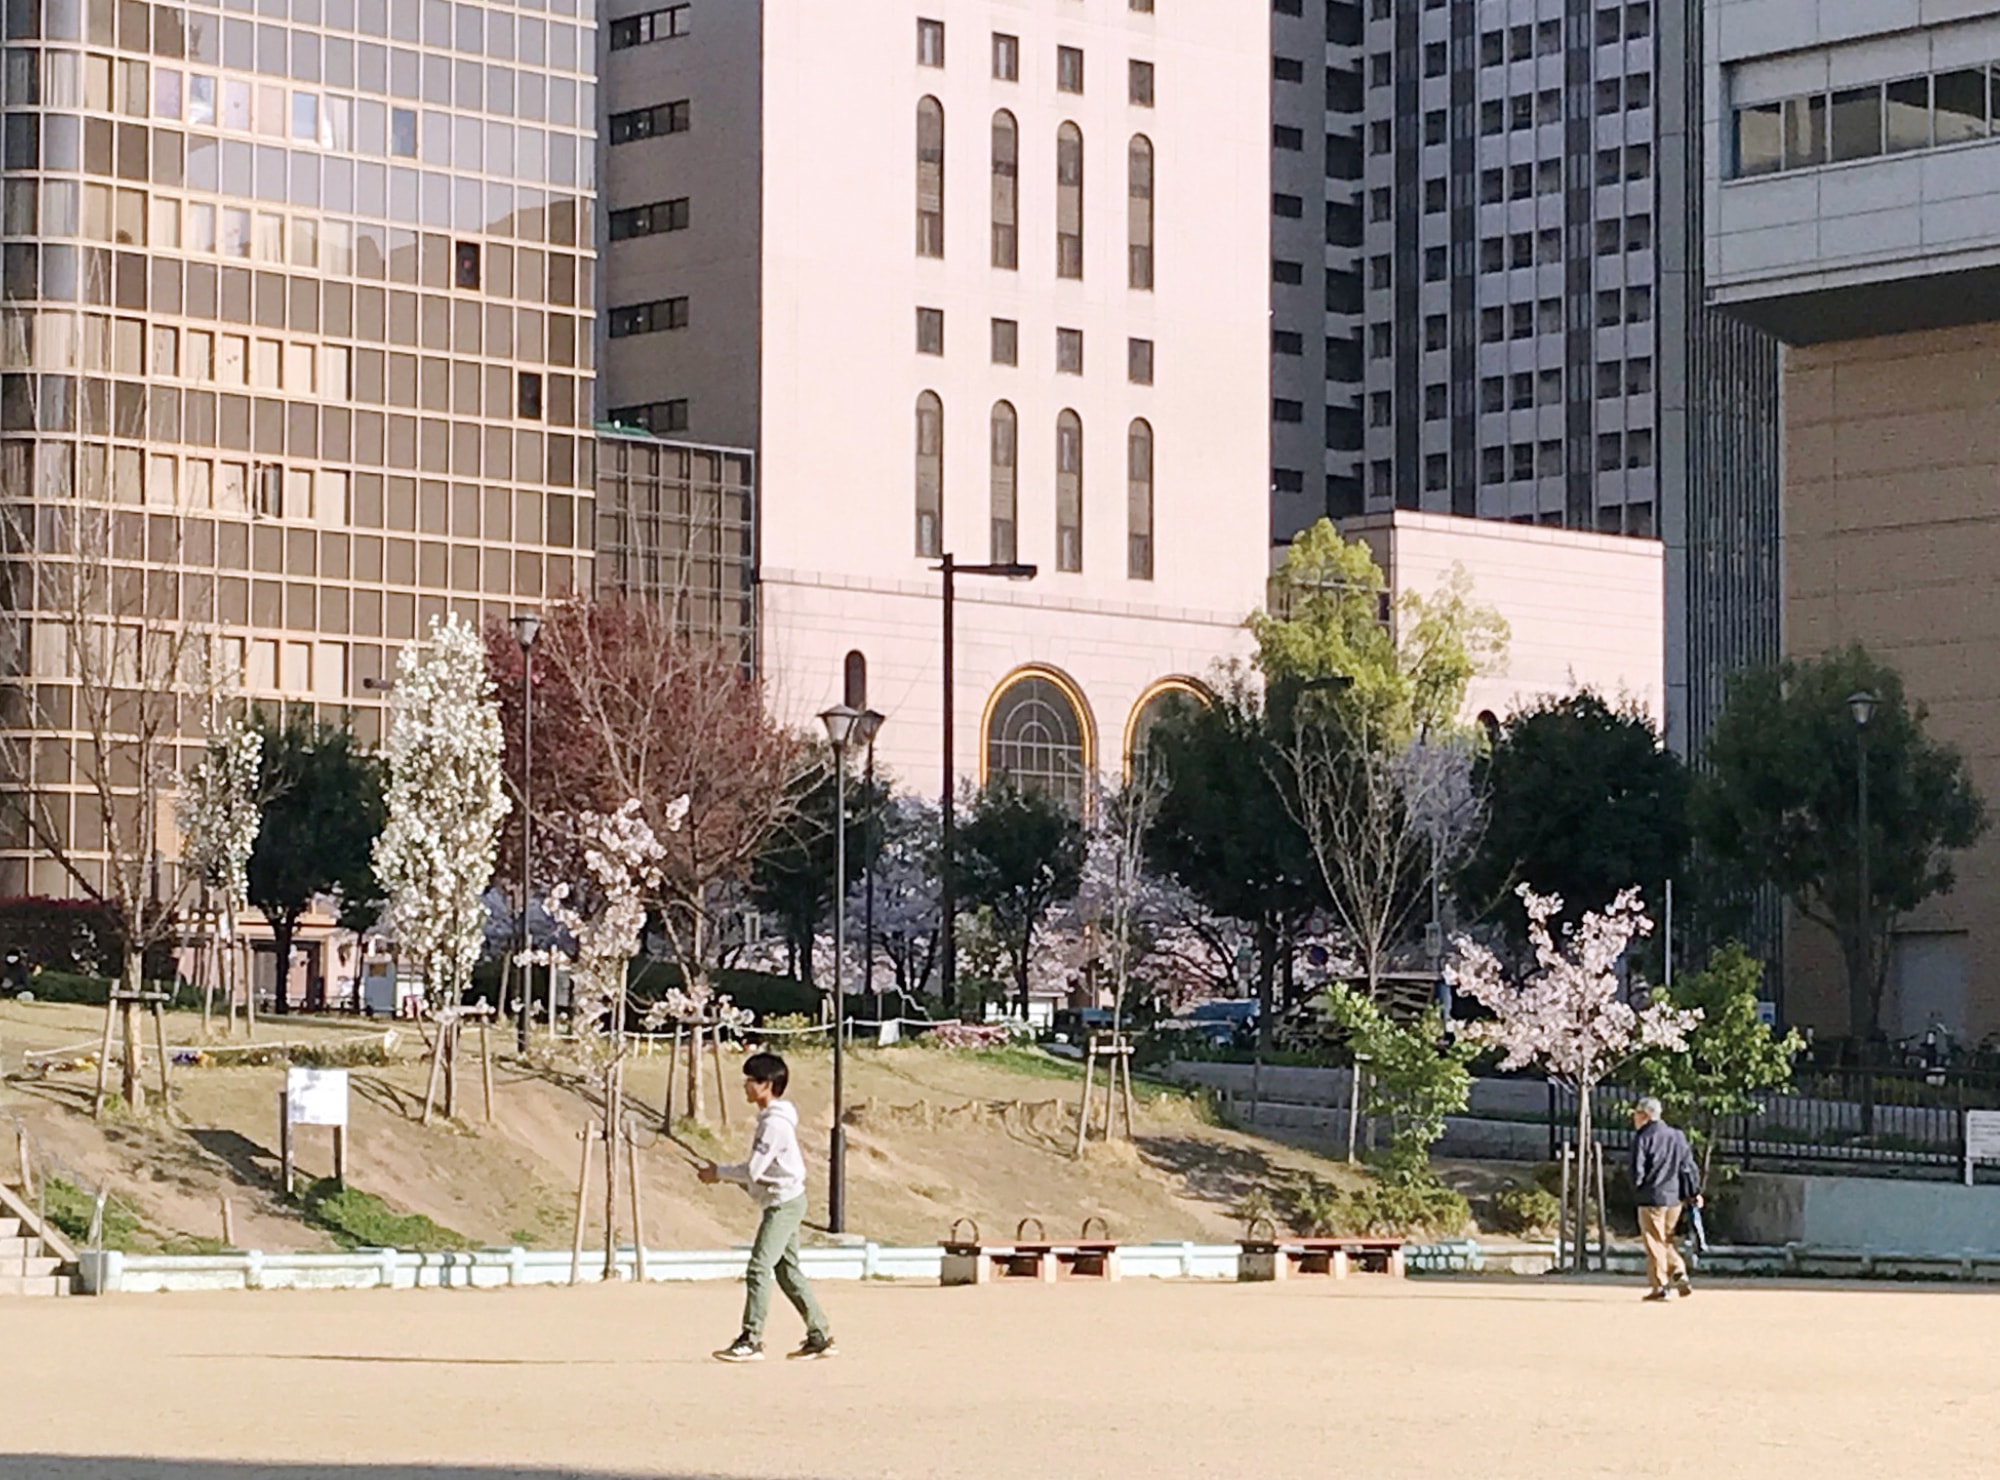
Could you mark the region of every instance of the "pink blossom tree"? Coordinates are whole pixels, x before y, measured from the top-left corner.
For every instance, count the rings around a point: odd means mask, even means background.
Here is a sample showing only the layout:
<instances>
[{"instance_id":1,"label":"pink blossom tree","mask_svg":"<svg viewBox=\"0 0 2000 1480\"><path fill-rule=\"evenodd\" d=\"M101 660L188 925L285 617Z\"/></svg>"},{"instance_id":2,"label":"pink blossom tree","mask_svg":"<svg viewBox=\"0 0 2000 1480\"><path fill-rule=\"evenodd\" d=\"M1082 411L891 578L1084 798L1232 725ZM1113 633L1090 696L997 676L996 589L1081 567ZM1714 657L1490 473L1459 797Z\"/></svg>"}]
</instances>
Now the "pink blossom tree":
<instances>
[{"instance_id":1,"label":"pink blossom tree","mask_svg":"<svg viewBox=\"0 0 2000 1480\"><path fill-rule=\"evenodd\" d=\"M1473 1041L1502 1050L1502 1070L1538 1066L1577 1097L1577 1144L1580 1150L1592 1143L1592 1090L1633 1058L1653 1048L1679 1052L1702 1013L1657 1002L1637 1007L1622 994L1618 967L1629 943L1653 929L1636 887L1623 890L1603 912L1587 912L1577 926L1565 927L1558 942L1549 925L1564 908L1560 896L1540 895L1524 883L1518 890L1526 911L1535 964L1519 981L1510 981L1500 960L1489 948L1460 936L1444 975L1455 989L1487 1008L1493 1017L1468 1024L1464 1031ZM1588 1201L1581 1176L1575 1192L1575 1228L1583 1229ZM1579 1268L1582 1254L1580 1235L1576 1242Z\"/></svg>"}]
</instances>

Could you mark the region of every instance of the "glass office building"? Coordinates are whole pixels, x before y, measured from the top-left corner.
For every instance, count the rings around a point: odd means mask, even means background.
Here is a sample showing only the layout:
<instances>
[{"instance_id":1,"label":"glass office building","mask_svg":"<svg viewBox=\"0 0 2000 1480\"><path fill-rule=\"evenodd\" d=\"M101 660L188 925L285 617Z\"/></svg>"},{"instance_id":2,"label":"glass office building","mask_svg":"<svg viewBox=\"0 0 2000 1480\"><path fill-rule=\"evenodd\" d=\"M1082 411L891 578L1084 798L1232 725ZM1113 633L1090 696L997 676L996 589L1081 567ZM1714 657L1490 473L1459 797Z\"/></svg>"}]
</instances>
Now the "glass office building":
<instances>
[{"instance_id":1,"label":"glass office building","mask_svg":"<svg viewBox=\"0 0 2000 1480\"><path fill-rule=\"evenodd\" d=\"M79 676L56 604L92 585L93 619L108 627L196 629L204 673L255 701L354 711L363 741L376 739L396 651L448 611L474 621L591 586L596 18L589 0L479 5L433 0L235 0L223 7L124 0L6 0L3 107L4 241L0 256L0 489L9 535L5 724L34 727L31 766L4 782L57 800L95 785L63 692ZM0 839L0 895L68 892L61 874L12 827ZM64 825L87 852L86 802ZM102 580L53 580L66 565ZM199 743L197 716L181 724L184 743Z\"/></svg>"}]
</instances>

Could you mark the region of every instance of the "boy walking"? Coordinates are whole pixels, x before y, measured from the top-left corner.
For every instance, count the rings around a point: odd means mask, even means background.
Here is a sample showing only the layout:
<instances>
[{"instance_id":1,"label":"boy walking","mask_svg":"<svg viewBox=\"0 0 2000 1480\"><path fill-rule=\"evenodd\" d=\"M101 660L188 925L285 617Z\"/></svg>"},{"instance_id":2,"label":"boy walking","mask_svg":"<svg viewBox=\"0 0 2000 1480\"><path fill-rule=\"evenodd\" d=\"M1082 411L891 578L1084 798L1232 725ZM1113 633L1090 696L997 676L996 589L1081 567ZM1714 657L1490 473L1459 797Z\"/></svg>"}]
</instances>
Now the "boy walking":
<instances>
[{"instance_id":1,"label":"boy walking","mask_svg":"<svg viewBox=\"0 0 2000 1480\"><path fill-rule=\"evenodd\" d=\"M748 1266L742 1331L732 1344L714 1354L719 1360L736 1363L760 1361L763 1357L762 1339L773 1279L807 1324L805 1343L788 1355L793 1359L814 1360L837 1355L833 1339L799 1262L798 1234L806 1208L804 1159L797 1140L797 1109L782 1098L788 1085L788 1068L780 1056L762 1051L747 1058L743 1064L745 1099L758 1110L751 1152L746 1162L728 1165L705 1164L697 1174L703 1183L732 1182L743 1186L762 1211Z\"/></svg>"}]
</instances>

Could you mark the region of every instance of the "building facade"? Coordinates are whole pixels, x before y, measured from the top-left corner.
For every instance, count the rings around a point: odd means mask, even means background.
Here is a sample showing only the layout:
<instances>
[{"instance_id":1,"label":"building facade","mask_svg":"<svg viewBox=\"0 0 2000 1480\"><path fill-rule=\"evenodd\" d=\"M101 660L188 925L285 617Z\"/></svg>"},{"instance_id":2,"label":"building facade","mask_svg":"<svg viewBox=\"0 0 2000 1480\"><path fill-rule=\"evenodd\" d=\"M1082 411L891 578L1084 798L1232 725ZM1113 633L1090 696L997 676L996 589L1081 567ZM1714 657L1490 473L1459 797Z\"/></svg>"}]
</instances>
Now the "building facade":
<instances>
[{"instance_id":1,"label":"building facade","mask_svg":"<svg viewBox=\"0 0 2000 1480\"><path fill-rule=\"evenodd\" d=\"M1273 536L1281 544L1313 518L1408 509L1666 541L1667 732L1676 749L1691 753L1714 722L1727 673L1777 654L1776 349L1769 335L1709 308L1702 290L1700 76L1702 9L1697 0L1478 0L1273 0ZM1316 66L1323 35L1324 92Z\"/></svg>"},{"instance_id":2,"label":"building facade","mask_svg":"<svg viewBox=\"0 0 2000 1480\"><path fill-rule=\"evenodd\" d=\"M1911 698L1928 706L1930 732L1958 748L1987 799L2000 795L2000 746L1992 720L2000 704L2000 639L1993 576L2000 560L2000 276L2000 3L1889 0L1863 7L1805 7L1778 0L1709 0L1703 75L1708 162L1704 242L1708 294L1716 306L1784 340L1783 631L1786 652L1807 657L1859 640L1901 672ZM1990 834L1957 862L1958 887L1902 920L1892 942L1881 1030L1894 1040L1925 1033L1935 1021L1964 1042L2000 1030L1999 845ZM1838 1034L1869 1026L1849 1023L1839 964L1823 931L1795 921L1788 940L1787 1005L1792 1018Z\"/></svg>"},{"instance_id":3,"label":"building facade","mask_svg":"<svg viewBox=\"0 0 2000 1480\"><path fill-rule=\"evenodd\" d=\"M1216 660L1248 651L1241 623L1262 597L1269 543L1269 45L1264 33L1226 33L1185 8L1134 0L1056 0L947 6L916 0L848 8L770 0L760 3L613 7L604 31L605 281L601 399L608 420L754 449L757 458L759 646L775 704L797 722L840 697L847 653L867 656L872 704L887 715L877 755L906 784L933 791L942 780L941 564L1033 564L1033 580L957 579L954 771L971 780L1000 767L1073 789L1119 771L1129 736L1158 695L1201 682Z\"/></svg>"},{"instance_id":4,"label":"building facade","mask_svg":"<svg viewBox=\"0 0 2000 1480\"><path fill-rule=\"evenodd\" d=\"M295 0L291 7L16 0L7 11L0 281L0 479L13 533L6 610L10 792L37 797L86 873L101 867L98 774L123 795L136 781L82 733L80 678L140 689L157 633L194 634L161 681L190 699L171 719L161 763L185 765L199 743L201 690L353 713L363 741L375 739L396 652L449 612L471 621L587 588L591 563L595 322L596 19L570 0L539 7L415 0ZM0 849L0 894L69 892L73 883L10 810Z\"/></svg>"}]
</instances>

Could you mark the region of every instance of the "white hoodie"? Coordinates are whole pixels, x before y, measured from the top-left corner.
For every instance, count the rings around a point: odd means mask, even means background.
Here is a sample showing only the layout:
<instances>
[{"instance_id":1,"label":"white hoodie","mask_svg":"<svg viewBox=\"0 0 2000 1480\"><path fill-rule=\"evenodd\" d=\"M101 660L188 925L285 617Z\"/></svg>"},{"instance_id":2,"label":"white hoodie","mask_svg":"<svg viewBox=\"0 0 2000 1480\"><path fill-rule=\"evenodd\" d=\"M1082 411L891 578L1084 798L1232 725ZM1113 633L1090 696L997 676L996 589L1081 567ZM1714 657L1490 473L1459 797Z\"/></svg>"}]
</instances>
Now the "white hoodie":
<instances>
[{"instance_id":1,"label":"white hoodie","mask_svg":"<svg viewBox=\"0 0 2000 1480\"><path fill-rule=\"evenodd\" d=\"M760 1208L770 1209L805 1195L805 1164L797 1136L798 1113L791 1103L778 1098L759 1112L749 1157L745 1162L717 1167L720 1179L742 1185Z\"/></svg>"}]
</instances>

